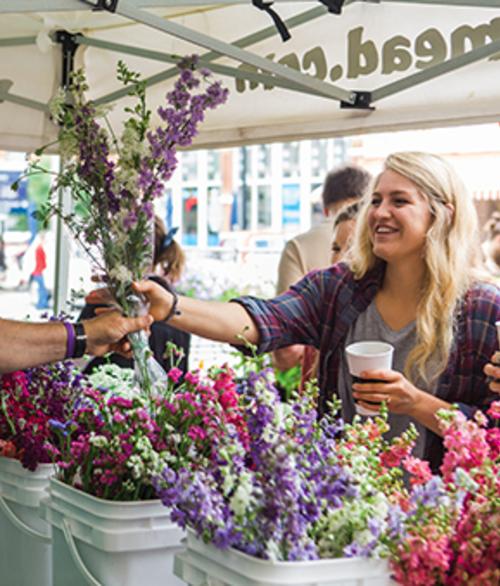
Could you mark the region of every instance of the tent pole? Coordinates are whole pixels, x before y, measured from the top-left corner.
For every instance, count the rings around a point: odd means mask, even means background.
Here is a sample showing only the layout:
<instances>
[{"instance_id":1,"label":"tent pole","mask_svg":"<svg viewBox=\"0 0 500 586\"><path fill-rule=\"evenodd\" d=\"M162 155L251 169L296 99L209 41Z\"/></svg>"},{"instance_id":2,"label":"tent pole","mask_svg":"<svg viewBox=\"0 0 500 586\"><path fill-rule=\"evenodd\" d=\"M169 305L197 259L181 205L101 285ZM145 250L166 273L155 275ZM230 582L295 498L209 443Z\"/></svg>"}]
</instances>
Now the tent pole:
<instances>
[{"instance_id":1,"label":"tent pole","mask_svg":"<svg viewBox=\"0 0 500 586\"><path fill-rule=\"evenodd\" d=\"M500 41L494 41L473 50L429 68L423 70L392 83L387 84L376 89L371 92L372 103L379 100L430 80L434 78L455 70L500 52Z\"/></svg>"},{"instance_id":2,"label":"tent pole","mask_svg":"<svg viewBox=\"0 0 500 586\"><path fill-rule=\"evenodd\" d=\"M14 103L26 107L33 109L42 111L48 113L48 107L46 104L10 93L9 91L13 84L12 80L4 79L0 81L0 103L4 101Z\"/></svg>"},{"instance_id":3,"label":"tent pole","mask_svg":"<svg viewBox=\"0 0 500 586\"><path fill-rule=\"evenodd\" d=\"M81 11L81 0L0 0L0 13L64 12ZM441 5L472 7L485 7L498 8L498 0L345 0L344 6L361 2L374 3L395 2L399 3ZM134 4L139 8L171 8L181 6L202 6L207 5L207 0L134 0ZM249 4L249 0L216 0L215 4L223 5L240 4ZM304 2L304 0L274 0L275 4L285 3Z\"/></svg>"},{"instance_id":4,"label":"tent pole","mask_svg":"<svg viewBox=\"0 0 500 586\"><path fill-rule=\"evenodd\" d=\"M206 67L215 73L238 79L245 80L266 86L274 86L312 95L321 96L322 94L299 85L256 71L222 65L214 63L203 59L199 60L200 65ZM81 36L78 36L77 41L79 45L91 46L108 50L137 56L152 60L176 64L180 59L167 54L156 51L147 50L137 47L93 39ZM92 101L97 105L112 102L126 96L129 90L128 88L123 88ZM161 82L170 77L170 70L147 78L145 81L147 88Z\"/></svg>"},{"instance_id":5,"label":"tent pole","mask_svg":"<svg viewBox=\"0 0 500 586\"><path fill-rule=\"evenodd\" d=\"M56 315L65 308L68 296L69 259L70 253L70 240L64 230L64 226L60 215L57 215L56 228L56 248L54 290L54 314ZM66 90L69 85L71 74L74 67L74 55L78 46L74 40L74 36L64 31L57 31L54 38L56 42L61 44L62 50L62 72L61 87ZM70 213L72 206L72 194L66 189L60 189L58 192L58 206L62 211L64 215ZM64 165L64 153L60 153L59 165L62 172Z\"/></svg>"}]
</instances>

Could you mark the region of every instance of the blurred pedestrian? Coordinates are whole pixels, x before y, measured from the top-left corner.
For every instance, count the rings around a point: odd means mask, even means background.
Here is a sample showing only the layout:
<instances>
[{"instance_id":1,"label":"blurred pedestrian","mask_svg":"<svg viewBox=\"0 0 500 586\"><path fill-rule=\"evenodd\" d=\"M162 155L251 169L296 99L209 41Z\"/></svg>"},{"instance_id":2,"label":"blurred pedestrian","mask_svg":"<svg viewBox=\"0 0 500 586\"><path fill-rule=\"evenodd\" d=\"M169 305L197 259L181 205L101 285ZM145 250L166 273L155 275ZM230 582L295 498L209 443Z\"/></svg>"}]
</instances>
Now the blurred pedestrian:
<instances>
[{"instance_id":1,"label":"blurred pedestrian","mask_svg":"<svg viewBox=\"0 0 500 586\"><path fill-rule=\"evenodd\" d=\"M36 304L36 308L41 310L49 308L49 293L45 283L44 272L47 267L47 258L44 245L45 243L45 233L42 231L37 234L34 243L34 258L35 264L30 276L31 280L37 284L38 290L38 296Z\"/></svg>"}]
</instances>

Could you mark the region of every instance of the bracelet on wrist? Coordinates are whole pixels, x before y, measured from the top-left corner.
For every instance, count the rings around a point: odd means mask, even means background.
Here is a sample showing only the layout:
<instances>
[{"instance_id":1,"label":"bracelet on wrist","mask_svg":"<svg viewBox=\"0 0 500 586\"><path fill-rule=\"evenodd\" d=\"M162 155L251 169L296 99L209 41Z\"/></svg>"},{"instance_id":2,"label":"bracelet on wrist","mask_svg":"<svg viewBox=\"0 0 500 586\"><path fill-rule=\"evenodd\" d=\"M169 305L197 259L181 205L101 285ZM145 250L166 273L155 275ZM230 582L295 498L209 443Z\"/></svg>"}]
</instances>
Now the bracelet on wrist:
<instances>
[{"instance_id":1,"label":"bracelet on wrist","mask_svg":"<svg viewBox=\"0 0 500 586\"><path fill-rule=\"evenodd\" d=\"M173 298L172 305L167 315L164 319L165 322L167 322L172 318L177 315L180 315L181 312L178 310L178 306L179 298L177 294L173 288L169 291L172 294Z\"/></svg>"},{"instance_id":2,"label":"bracelet on wrist","mask_svg":"<svg viewBox=\"0 0 500 586\"><path fill-rule=\"evenodd\" d=\"M87 348L87 336L85 332L84 326L82 322L77 322L73 324L75 335L75 344L73 353L72 358L78 358L82 357L85 353Z\"/></svg>"},{"instance_id":3,"label":"bracelet on wrist","mask_svg":"<svg viewBox=\"0 0 500 586\"><path fill-rule=\"evenodd\" d=\"M172 305L169 311L163 321L166 322L175 316L181 313L178 308L179 298L177 293L174 288L169 281L165 278L155 275L148 278L155 282L170 293L172 295L173 299Z\"/></svg>"},{"instance_id":4,"label":"bracelet on wrist","mask_svg":"<svg viewBox=\"0 0 500 586\"><path fill-rule=\"evenodd\" d=\"M74 352L75 346L75 331L73 326L74 325L66 321L62 321L67 333L66 344L66 348L65 359L72 358Z\"/></svg>"}]
</instances>

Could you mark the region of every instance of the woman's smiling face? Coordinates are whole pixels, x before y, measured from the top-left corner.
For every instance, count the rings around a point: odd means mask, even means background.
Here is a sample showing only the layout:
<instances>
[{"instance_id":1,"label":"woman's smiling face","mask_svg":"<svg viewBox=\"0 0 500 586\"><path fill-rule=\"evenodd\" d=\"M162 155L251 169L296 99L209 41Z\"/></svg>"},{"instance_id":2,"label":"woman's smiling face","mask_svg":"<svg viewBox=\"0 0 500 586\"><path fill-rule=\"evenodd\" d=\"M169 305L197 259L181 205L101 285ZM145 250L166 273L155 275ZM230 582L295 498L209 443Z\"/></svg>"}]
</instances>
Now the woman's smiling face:
<instances>
[{"instance_id":1,"label":"woman's smiling face","mask_svg":"<svg viewBox=\"0 0 500 586\"><path fill-rule=\"evenodd\" d=\"M422 259L426 240L426 235L432 223L432 216L427 202L419 192L415 184L405 177L391 170L385 170L380 176L373 192L371 205L368 214L368 225L374 254L387 262L392 262L401 260Z\"/></svg>"}]
</instances>

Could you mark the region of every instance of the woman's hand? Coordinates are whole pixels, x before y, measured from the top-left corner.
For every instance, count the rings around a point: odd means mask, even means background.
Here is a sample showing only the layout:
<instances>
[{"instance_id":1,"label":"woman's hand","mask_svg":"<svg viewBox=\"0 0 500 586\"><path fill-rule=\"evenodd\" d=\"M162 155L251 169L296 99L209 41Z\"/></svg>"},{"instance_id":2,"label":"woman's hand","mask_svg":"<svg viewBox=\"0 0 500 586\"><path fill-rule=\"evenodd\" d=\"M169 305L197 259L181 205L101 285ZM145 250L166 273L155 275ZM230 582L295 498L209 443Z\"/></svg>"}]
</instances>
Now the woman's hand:
<instances>
[{"instance_id":1,"label":"woman's hand","mask_svg":"<svg viewBox=\"0 0 500 586\"><path fill-rule=\"evenodd\" d=\"M489 387L491 391L500 394L500 366L496 364L498 363L500 357L498 352L491 357L492 362L487 364L482 371L490 378Z\"/></svg>"},{"instance_id":2,"label":"woman's hand","mask_svg":"<svg viewBox=\"0 0 500 586\"><path fill-rule=\"evenodd\" d=\"M148 313L153 316L155 321L162 321L167 317L172 307L174 300L174 296L170 292L160 285L151 280L144 280L139 282L133 283L133 289L144 296L148 303Z\"/></svg>"},{"instance_id":3,"label":"woman's hand","mask_svg":"<svg viewBox=\"0 0 500 586\"><path fill-rule=\"evenodd\" d=\"M360 405L373 411L379 410L376 405L367 404L366 401L377 403L386 402L389 412L407 415L438 435L443 435L436 414L440 409L448 409L452 406L443 400L417 388L401 373L391 370L373 370L361 372L361 378L377 379L385 382L370 382L353 384L353 396L358 400Z\"/></svg>"},{"instance_id":4,"label":"woman's hand","mask_svg":"<svg viewBox=\"0 0 500 586\"><path fill-rule=\"evenodd\" d=\"M152 280L144 280L139 282L134 282L132 286L135 291L144 295L148 304L148 313L153 316L155 321L162 321L168 314L172 306L173 300L173 295ZM104 304L111 305L116 304L108 288L104 287L91 291L85 298L86 302L92 304Z\"/></svg>"},{"instance_id":5,"label":"woman's hand","mask_svg":"<svg viewBox=\"0 0 500 586\"><path fill-rule=\"evenodd\" d=\"M385 401L389 411L398 414L402 414L411 415L413 412L422 394L427 394L418 389L399 372L392 370L369 370L361 373L360 377L366 379L370 379L370 382L359 382L353 384L353 396L360 406L373 411L379 411L381 408L369 403L375 403L380 404ZM382 382L372 382L374 380Z\"/></svg>"}]
</instances>

